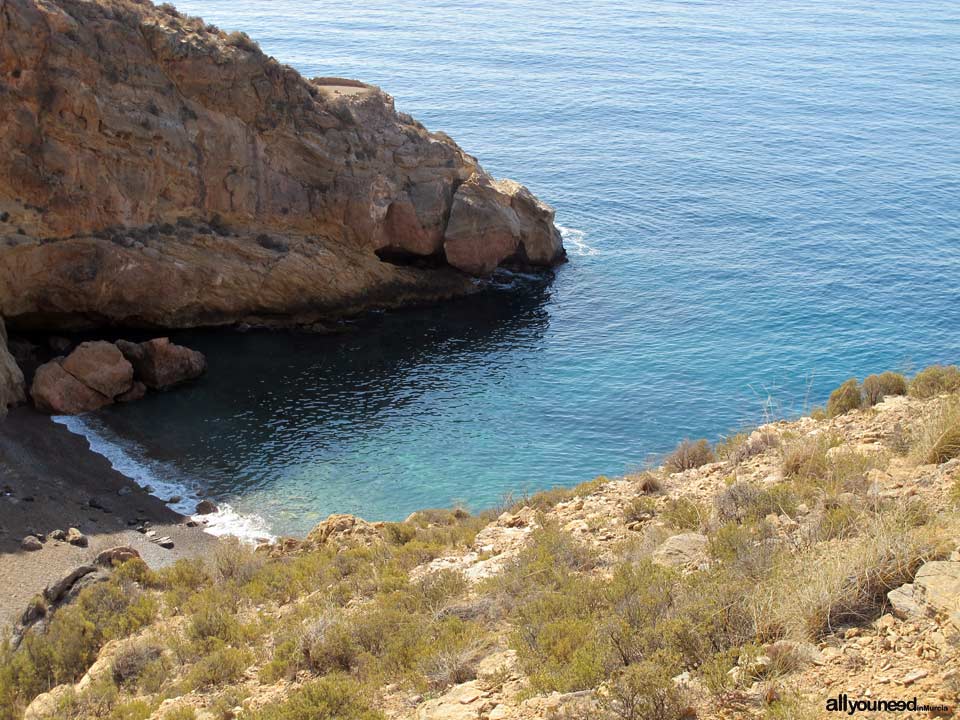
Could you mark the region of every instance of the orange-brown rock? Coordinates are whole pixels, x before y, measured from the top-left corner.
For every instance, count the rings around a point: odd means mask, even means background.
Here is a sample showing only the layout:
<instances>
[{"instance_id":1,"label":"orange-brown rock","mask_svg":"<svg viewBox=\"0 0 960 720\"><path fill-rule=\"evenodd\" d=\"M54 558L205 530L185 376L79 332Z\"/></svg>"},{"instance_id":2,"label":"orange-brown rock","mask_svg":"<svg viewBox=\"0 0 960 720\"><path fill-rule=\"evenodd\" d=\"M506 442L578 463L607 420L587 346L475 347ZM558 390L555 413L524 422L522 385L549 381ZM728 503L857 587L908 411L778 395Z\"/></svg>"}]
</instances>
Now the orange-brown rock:
<instances>
[{"instance_id":1,"label":"orange-brown rock","mask_svg":"<svg viewBox=\"0 0 960 720\"><path fill-rule=\"evenodd\" d=\"M114 344L105 341L83 342L62 361L62 368L70 374L98 393L111 399L130 390L133 383L134 368Z\"/></svg>"},{"instance_id":2,"label":"orange-brown rock","mask_svg":"<svg viewBox=\"0 0 960 720\"><path fill-rule=\"evenodd\" d=\"M371 306L388 306L467 293L473 285L460 271L481 275L504 263L548 267L565 257L550 209L517 184L494 181L447 135L430 132L408 115L396 112L391 96L363 83L327 78L310 81L266 55L241 34L227 35L195 19L137 0L3 0L0 29L0 314L17 327L77 327L116 324L168 327L246 322L292 324ZM431 255L432 270L383 262L380 257L405 259Z\"/></svg>"},{"instance_id":3,"label":"orange-brown rock","mask_svg":"<svg viewBox=\"0 0 960 720\"><path fill-rule=\"evenodd\" d=\"M30 393L37 408L48 413L73 415L96 410L112 403L113 399L94 390L66 371L62 365L64 359L58 358L39 367L35 373Z\"/></svg>"},{"instance_id":4,"label":"orange-brown rock","mask_svg":"<svg viewBox=\"0 0 960 720\"><path fill-rule=\"evenodd\" d=\"M139 344L118 340L116 347L131 364L137 380L143 383L147 388L162 390L200 377L206 370L206 359L202 353L170 342L169 338L158 338Z\"/></svg>"}]
</instances>

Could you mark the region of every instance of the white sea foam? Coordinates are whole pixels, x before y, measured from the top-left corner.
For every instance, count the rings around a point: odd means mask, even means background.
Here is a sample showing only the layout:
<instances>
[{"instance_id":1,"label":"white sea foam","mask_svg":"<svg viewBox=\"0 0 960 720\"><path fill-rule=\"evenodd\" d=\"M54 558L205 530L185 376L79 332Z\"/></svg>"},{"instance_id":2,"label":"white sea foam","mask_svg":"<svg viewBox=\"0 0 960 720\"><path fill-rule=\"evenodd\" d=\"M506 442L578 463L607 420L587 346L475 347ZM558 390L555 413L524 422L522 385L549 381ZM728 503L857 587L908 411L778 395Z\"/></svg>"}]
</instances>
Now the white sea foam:
<instances>
[{"instance_id":1,"label":"white sea foam","mask_svg":"<svg viewBox=\"0 0 960 720\"><path fill-rule=\"evenodd\" d=\"M586 233L582 230L566 227L557 223L557 227L560 231L566 248L569 254L575 256L592 256L599 255L599 251L585 242Z\"/></svg>"},{"instance_id":2,"label":"white sea foam","mask_svg":"<svg viewBox=\"0 0 960 720\"><path fill-rule=\"evenodd\" d=\"M186 516L191 515L202 496L200 492L200 484L194 479L185 476L170 465L143 457L142 453L135 445L120 438L91 418L79 416L53 416L53 420L63 425L72 432L85 438L93 451L105 457L116 471L126 476L144 488L149 488L152 494L164 500L179 496L182 500L168 505L175 511ZM261 516L237 513L229 504L221 504L217 513L192 516L206 532L216 536L233 535L244 541L255 542L271 541L276 538L269 532L269 526Z\"/></svg>"}]
</instances>

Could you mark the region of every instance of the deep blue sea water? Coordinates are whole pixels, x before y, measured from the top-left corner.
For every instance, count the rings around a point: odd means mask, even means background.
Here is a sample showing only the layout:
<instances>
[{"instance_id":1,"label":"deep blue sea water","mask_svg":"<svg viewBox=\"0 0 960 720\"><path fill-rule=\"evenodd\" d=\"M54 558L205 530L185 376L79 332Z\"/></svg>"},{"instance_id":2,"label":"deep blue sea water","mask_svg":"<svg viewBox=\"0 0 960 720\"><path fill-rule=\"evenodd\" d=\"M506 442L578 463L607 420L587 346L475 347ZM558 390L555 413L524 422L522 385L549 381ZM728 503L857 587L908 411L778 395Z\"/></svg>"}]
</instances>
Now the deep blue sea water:
<instances>
[{"instance_id":1,"label":"deep blue sea water","mask_svg":"<svg viewBox=\"0 0 960 720\"><path fill-rule=\"evenodd\" d=\"M180 0L178 8L229 30L244 29L269 53L310 76L344 75L380 85L429 128L446 131L495 175L519 179L556 208L572 260L550 280L517 279L480 296L432 309L376 315L358 322L361 331L332 338L275 333L186 333L179 339L208 353L211 371L202 384L93 417L87 426L124 445L130 464L146 467L155 479L192 483L241 512L259 514L276 532L303 532L329 512L353 512L371 519L397 519L426 506L490 506L509 491L516 494L634 469L686 436L717 436L768 416L797 414L849 376L960 359L960 13L954 1L733 0L676 2L527 0L398 0L318 1Z\"/></svg>"}]
</instances>

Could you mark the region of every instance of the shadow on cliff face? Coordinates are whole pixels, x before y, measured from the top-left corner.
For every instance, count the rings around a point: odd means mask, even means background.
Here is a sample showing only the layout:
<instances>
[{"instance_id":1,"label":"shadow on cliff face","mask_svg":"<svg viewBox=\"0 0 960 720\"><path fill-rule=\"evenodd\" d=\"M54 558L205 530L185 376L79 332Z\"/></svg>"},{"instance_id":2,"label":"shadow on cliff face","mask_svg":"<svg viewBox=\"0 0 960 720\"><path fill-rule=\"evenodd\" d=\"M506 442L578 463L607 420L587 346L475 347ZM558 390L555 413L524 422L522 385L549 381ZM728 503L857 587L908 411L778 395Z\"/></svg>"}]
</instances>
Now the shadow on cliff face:
<instances>
[{"instance_id":1,"label":"shadow on cliff face","mask_svg":"<svg viewBox=\"0 0 960 720\"><path fill-rule=\"evenodd\" d=\"M109 408L90 419L92 425L135 443L153 460L169 464L188 482L195 480L214 497L227 498L254 490L268 491L277 478L295 467L330 459L351 471L364 461L349 457L359 443L377 444L380 433L396 433L400 424L417 433L429 433L438 404L470 402L462 387L474 381L477 393L506 373L501 364L517 362L517 348L537 348L550 323L546 309L552 277L500 273L489 288L470 297L427 308L374 313L344 324L346 332L323 335L278 331L193 330L170 334L174 341L202 351L208 357L209 372L200 382L129 405ZM470 408L460 407L467 418Z\"/></svg>"}]
</instances>

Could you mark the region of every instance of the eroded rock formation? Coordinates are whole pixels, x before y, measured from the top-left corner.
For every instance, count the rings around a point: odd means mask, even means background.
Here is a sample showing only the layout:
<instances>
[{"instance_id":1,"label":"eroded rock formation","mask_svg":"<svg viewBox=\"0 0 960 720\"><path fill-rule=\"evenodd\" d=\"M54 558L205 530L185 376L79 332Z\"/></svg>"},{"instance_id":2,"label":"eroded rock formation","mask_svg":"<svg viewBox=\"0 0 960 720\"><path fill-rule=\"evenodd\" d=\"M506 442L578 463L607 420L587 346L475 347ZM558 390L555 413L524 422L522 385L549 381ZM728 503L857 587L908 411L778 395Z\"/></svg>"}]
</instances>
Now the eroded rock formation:
<instances>
[{"instance_id":1,"label":"eroded rock formation","mask_svg":"<svg viewBox=\"0 0 960 720\"><path fill-rule=\"evenodd\" d=\"M70 415L93 411L116 402L128 402L142 398L148 389L163 390L197 378L206 371L206 359L201 353L170 342L168 338L158 338L139 344L121 340L115 344L104 341L83 342L66 357L58 357L38 367L32 382L30 393L36 407L45 412Z\"/></svg>"},{"instance_id":2,"label":"eroded rock formation","mask_svg":"<svg viewBox=\"0 0 960 720\"><path fill-rule=\"evenodd\" d=\"M565 257L552 210L515 182L493 180L445 134L429 132L410 116L396 112L391 97L375 87L329 77L309 80L264 54L243 34L227 35L204 22L136 0L0 0L0 312L14 326L52 328L115 324L173 327L247 322L294 324L353 309L462 294L472 287L468 274L485 274L500 265L551 266Z\"/></svg>"}]
</instances>

